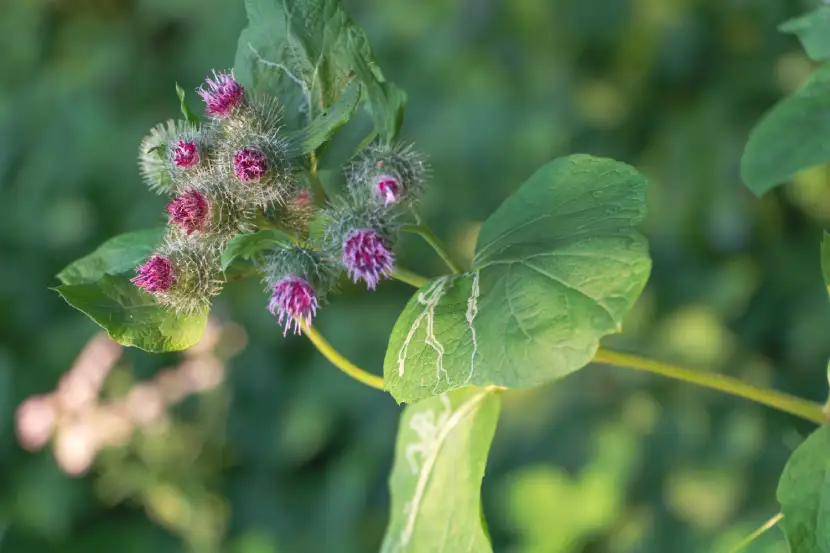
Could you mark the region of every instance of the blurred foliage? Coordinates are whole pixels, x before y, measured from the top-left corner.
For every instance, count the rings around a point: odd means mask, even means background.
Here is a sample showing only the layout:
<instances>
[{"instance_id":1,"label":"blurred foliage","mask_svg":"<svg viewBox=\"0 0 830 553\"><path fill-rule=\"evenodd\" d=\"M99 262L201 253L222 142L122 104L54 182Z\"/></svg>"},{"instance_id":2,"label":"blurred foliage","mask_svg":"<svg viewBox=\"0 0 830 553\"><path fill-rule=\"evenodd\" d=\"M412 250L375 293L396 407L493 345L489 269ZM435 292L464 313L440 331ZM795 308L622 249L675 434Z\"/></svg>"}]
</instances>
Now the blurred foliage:
<instances>
[{"instance_id":1,"label":"blurred foliage","mask_svg":"<svg viewBox=\"0 0 830 553\"><path fill-rule=\"evenodd\" d=\"M133 439L127 449L105 449L85 478L62 473L49 449L35 455L20 448L14 429L14 410L27 397L52 391L97 328L48 289L60 269L113 235L162 222L164 201L142 187L135 162L139 140L152 125L179 113L175 82L192 91L209 69L230 67L245 18L241 0L3 0L0 6L0 313L0 553L225 551L230 553L361 552L376 550L387 522L387 486L399 410L390 397L348 380L300 339L282 339L258 282L235 283L218 301L215 315L244 327L249 345L227 364L224 384L173 409L163 438ZM758 200L739 183L738 160L751 127L770 105L799 86L814 68L794 37L776 32L777 24L816 6L807 0L423 0L346 0L346 6L365 29L387 77L405 89L410 99L402 134L431 155L434 179L423 207L425 218L458 249L470 254L479 222L539 166L556 156L577 152L611 156L636 166L652 179L648 233L654 258L653 278L621 335L605 342L708 370L721 371L823 401L830 312L818 262L821 228L830 226L830 173L826 165L801 174L790 184ZM507 393L484 484L484 505L496 552L709 552L727 549L777 510L774 486L786 459L811 426L734 398L619 369L595 367L536 391ZM353 360L379 372L389 330L412 290L389 282L371 296L350 285L319 317L320 330ZM154 378L180 357L148 355L129 350L103 386L108 391L126 371L129 382ZM199 442L153 478L131 472L128 460L179 447L188 435ZM405 245L404 264L433 275L442 264L414 238ZM747 549L755 553L783 552L781 533L773 531ZM220 522L198 523L182 513L219 513Z\"/></svg>"}]
</instances>

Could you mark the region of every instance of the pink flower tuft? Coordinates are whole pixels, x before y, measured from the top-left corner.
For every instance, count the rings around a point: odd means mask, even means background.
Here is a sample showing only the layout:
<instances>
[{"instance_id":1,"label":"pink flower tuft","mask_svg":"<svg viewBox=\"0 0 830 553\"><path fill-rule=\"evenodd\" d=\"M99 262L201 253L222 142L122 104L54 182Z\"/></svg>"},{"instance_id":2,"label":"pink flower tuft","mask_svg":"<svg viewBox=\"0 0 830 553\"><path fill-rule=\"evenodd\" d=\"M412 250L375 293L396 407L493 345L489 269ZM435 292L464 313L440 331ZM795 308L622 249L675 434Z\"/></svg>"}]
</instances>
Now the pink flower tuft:
<instances>
[{"instance_id":1,"label":"pink flower tuft","mask_svg":"<svg viewBox=\"0 0 830 553\"><path fill-rule=\"evenodd\" d=\"M195 231L203 232L210 218L210 206L208 201L204 194L195 189L191 188L183 192L173 199L167 207L167 211L169 215L169 223L178 226L189 235Z\"/></svg>"},{"instance_id":2,"label":"pink flower tuft","mask_svg":"<svg viewBox=\"0 0 830 553\"><path fill-rule=\"evenodd\" d=\"M310 191L306 190L302 190L296 195L295 200L295 204L299 207L305 207L310 205L312 200L312 196Z\"/></svg>"},{"instance_id":3,"label":"pink flower tuft","mask_svg":"<svg viewBox=\"0 0 830 553\"><path fill-rule=\"evenodd\" d=\"M370 290L374 290L381 277L389 277L394 268L394 257L384 240L377 232L371 229L361 229L350 232L344 240L342 262L346 267L349 275L355 283L363 279Z\"/></svg>"},{"instance_id":4,"label":"pink flower tuft","mask_svg":"<svg viewBox=\"0 0 830 553\"><path fill-rule=\"evenodd\" d=\"M200 160L200 151L197 143L193 141L187 141L180 139L174 150L173 157L173 161L176 166L182 168L188 168L199 164Z\"/></svg>"},{"instance_id":5,"label":"pink flower tuft","mask_svg":"<svg viewBox=\"0 0 830 553\"><path fill-rule=\"evenodd\" d=\"M131 280L135 285L151 293L163 293L169 290L175 281L175 272L173 264L168 257L157 254L154 254L142 265L137 268L137 276Z\"/></svg>"},{"instance_id":6,"label":"pink flower tuft","mask_svg":"<svg viewBox=\"0 0 830 553\"><path fill-rule=\"evenodd\" d=\"M312 317L314 317L319 306L317 295L310 283L302 278L293 275L282 279L274 286L272 296L268 306L269 311L278 318L278 324L284 324L284 337L293 324L294 334L302 333L301 320L307 326L311 326Z\"/></svg>"},{"instance_id":7,"label":"pink flower tuft","mask_svg":"<svg viewBox=\"0 0 830 553\"><path fill-rule=\"evenodd\" d=\"M235 79L232 71L229 73L213 71L214 78L207 77L206 82L207 89L204 84L198 89L199 96L201 96L206 105L206 113L214 116L218 118L224 118L238 105L244 100L244 89Z\"/></svg>"},{"instance_id":8,"label":"pink flower tuft","mask_svg":"<svg viewBox=\"0 0 830 553\"><path fill-rule=\"evenodd\" d=\"M375 178L375 191L384 201L385 205L393 204L398 202L400 198L401 187L398 179L393 176L386 174L382 174Z\"/></svg>"},{"instance_id":9,"label":"pink flower tuft","mask_svg":"<svg viewBox=\"0 0 830 553\"><path fill-rule=\"evenodd\" d=\"M234 172L241 181L256 181L262 178L268 170L268 160L264 153L258 150L254 149L243 148L235 153L234 158Z\"/></svg>"}]
</instances>

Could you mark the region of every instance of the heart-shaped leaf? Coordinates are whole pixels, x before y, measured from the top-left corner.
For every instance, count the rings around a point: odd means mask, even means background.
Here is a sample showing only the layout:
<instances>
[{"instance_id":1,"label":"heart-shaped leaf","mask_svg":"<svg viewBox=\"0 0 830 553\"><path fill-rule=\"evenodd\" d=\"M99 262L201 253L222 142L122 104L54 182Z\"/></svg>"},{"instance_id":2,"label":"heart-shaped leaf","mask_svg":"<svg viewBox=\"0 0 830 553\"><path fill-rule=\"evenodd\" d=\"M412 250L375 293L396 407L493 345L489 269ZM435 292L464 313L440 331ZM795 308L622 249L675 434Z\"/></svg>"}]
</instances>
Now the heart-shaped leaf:
<instances>
[{"instance_id":1,"label":"heart-shaped leaf","mask_svg":"<svg viewBox=\"0 0 830 553\"><path fill-rule=\"evenodd\" d=\"M632 167L616 161L575 154L542 167L484 223L479 235L473 269L468 273L435 279L416 292L400 316L392 332L384 364L384 384L397 401L411 402L463 386L492 384L526 389L565 375L585 366L596 352L601 337L620 330L622 320L640 294L650 274L651 263L645 238L634 229L646 213L646 179Z\"/></svg>"}]
</instances>

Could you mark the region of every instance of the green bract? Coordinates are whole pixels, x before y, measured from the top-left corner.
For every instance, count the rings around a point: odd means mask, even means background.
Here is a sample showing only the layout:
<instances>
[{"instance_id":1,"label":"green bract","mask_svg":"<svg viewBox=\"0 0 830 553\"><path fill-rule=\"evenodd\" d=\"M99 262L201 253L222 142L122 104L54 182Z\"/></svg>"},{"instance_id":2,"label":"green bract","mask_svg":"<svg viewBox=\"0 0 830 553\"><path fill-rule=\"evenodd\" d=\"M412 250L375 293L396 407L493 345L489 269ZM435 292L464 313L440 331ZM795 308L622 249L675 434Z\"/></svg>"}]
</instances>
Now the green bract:
<instances>
[{"instance_id":1,"label":"green bract","mask_svg":"<svg viewBox=\"0 0 830 553\"><path fill-rule=\"evenodd\" d=\"M649 276L651 264L645 239L635 229L646 213L646 178L624 163L583 155L577 155L556 160L540 169L486 221L480 231L471 272L434 279L414 294L393 329L384 363L385 386L399 402L411 402L463 386L493 384L527 389L585 367L596 351L601 337L620 330L622 320L641 292Z\"/></svg>"}]
</instances>

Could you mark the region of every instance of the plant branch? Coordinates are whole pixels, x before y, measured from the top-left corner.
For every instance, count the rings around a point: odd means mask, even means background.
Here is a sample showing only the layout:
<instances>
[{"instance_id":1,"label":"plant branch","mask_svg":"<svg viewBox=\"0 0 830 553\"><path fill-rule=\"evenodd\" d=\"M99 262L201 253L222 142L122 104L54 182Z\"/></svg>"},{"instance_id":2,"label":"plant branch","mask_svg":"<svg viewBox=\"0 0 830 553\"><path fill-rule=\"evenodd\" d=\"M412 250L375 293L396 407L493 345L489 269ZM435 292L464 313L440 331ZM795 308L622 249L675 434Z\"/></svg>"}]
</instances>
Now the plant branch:
<instances>
[{"instance_id":1,"label":"plant branch","mask_svg":"<svg viewBox=\"0 0 830 553\"><path fill-rule=\"evenodd\" d=\"M301 321L303 332L319 351L333 364L349 376L356 380L373 388L384 390L383 378L368 372L353 364L341 354L313 327L308 326Z\"/></svg>"},{"instance_id":2,"label":"plant branch","mask_svg":"<svg viewBox=\"0 0 830 553\"><path fill-rule=\"evenodd\" d=\"M802 418L823 425L827 420L820 404L776 390L760 388L726 375L692 370L632 355L600 349L593 358L592 362L612 366L629 368L652 373L716 390L747 399Z\"/></svg>"},{"instance_id":3,"label":"plant branch","mask_svg":"<svg viewBox=\"0 0 830 553\"><path fill-rule=\"evenodd\" d=\"M416 213L416 219L419 224L411 225L403 225L401 228L402 231L420 235L436 252L443 260L452 272L456 274L464 272L460 265L452 258L447 247L443 243L421 219Z\"/></svg>"},{"instance_id":4,"label":"plant branch","mask_svg":"<svg viewBox=\"0 0 830 553\"><path fill-rule=\"evenodd\" d=\"M394 272L391 275L392 278L398 280L416 288L420 288L426 284L429 280L428 278L408 270L400 268L396 268Z\"/></svg>"},{"instance_id":5,"label":"plant branch","mask_svg":"<svg viewBox=\"0 0 830 553\"><path fill-rule=\"evenodd\" d=\"M749 536L743 540L732 549L731 549L729 553L737 553L774 526L784 517L783 513L778 513L767 521Z\"/></svg>"}]
</instances>

